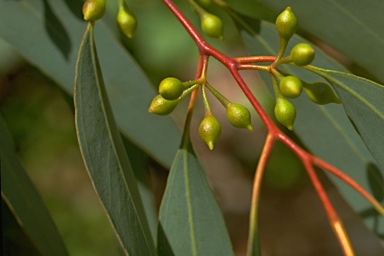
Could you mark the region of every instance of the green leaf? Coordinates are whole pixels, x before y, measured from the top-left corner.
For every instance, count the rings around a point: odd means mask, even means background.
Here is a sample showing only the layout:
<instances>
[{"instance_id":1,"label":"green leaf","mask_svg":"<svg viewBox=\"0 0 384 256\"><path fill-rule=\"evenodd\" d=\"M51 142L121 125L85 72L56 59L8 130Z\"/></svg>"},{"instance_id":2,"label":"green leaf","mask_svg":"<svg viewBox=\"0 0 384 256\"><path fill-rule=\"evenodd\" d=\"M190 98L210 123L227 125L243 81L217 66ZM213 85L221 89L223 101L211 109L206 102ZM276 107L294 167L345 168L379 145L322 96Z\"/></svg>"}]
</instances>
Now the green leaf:
<instances>
[{"instance_id":1,"label":"green leaf","mask_svg":"<svg viewBox=\"0 0 384 256\"><path fill-rule=\"evenodd\" d=\"M229 238L222 214L209 186L202 168L188 140L186 144L181 147L177 153L169 175L166 189L160 210L160 214L158 230L158 254L161 255L233 255Z\"/></svg>"},{"instance_id":2,"label":"green leaf","mask_svg":"<svg viewBox=\"0 0 384 256\"><path fill-rule=\"evenodd\" d=\"M379 81L384 82L384 50L384 36L383 27L384 19L382 13L384 9L384 1L380 0L353 1L345 0L329 0L325 1L311 0L302 1L292 0L277 0L273 1L263 0L259 0L258 4L262 3L275 11L276 15L288 6L291 6L299 21L299 26L308 32L347 56L356 63L375 76Z\"/></svg>"},{"instance_id":3,"label":"green leaf","mask_svg":"<svg viewBox=\"0 0 384 256\"><path fill-rule=\"evenodd\" d=\"M41 254L31 240L22 227L18 223L15 216L11 211L5 201L1 197L1 201L2 205L1 208L2 234L2 255L14 255L16 250L18 255L41 256Z\"/></svg>"},{"instance_id":4,"label":"green leaf","mask_svg":"<svg viewBox=\"0 0 384 256\"><path fill-rule=\"evenodd\" d=\"M15 216L19 224L25 231L42 255L69 255L64 244L55 224L52 219L50 214L38 192L25 172L16 154L15 147L9 134L2 116L0 114L0 152L1 186L2 197Z\"/></svg>"},{"instance_id":5,"label":"green leaf","mask_svg":"<svg viewBox=\"0 0 384 256\"><path fill-rule=\"evenodd\" d=\"M366 175L366 166L371 163L376 164L375 160L358 134L351 123L342 106L338 104L317 105L312 102L304 94L298 98L291 101L297 110L297 115L294 127L295 132L309 151L340 169L368 190L369 186ZM261 22L260 34L252 34L242 31L242 36L246 46L252 55L276 55L279 44L278 34L274 25L267 22ZM335 182L347 201L351 204L356 211L360 211L367 208L369 205L363 198L355 196L355 192L343 182L332 176L329 177ZM316 52L314 65L340 71L345 71L345 69L326 55L316 47L312 45ZM303 80L309 82L323 80L319 76L305 70L287 65L284 65L278 68ZM309 43L295 34L290 41L287 51L289 53L292 47L298 43L304 42ZM261 73L271 92L273 91L269 75L264 72Z\"/></svg>"},{"instance_id":6,"label":"green leaf","mask_svg":"<svg viewBox=\"0 0 384 256\"><path fill-rule=\"evenodd\" d=\"M376 200L380 202L384 202L384 180L383 176L378 168L374 165L370 164L367 168L367 173L368 179L372 194L373 194Z\"/></svg>"},{"instance_id":7,"label":"green leaf","mask_svg":"<svg viewBox=\"0 0 384 256\"><path fill-rule=\"evenodd\" d=\"M129 159L133 171L136 179L138 183L139 190L146 214L149 225L151 231L152 237L156 237L157 227L157 212L156 207L154 203L154 194L151 187L151 179L148 167L148 163L150 160L147 154L138 148L128 140L124 137L122 137L123 143Z\"/></svg>"},{"instance_id":8,"label":"green leaf","mask_svg":"<svg viewBox=\"0 0 384 256\"><path fill-rule=\"evenodd\" d=\"M349 74L335 71L322 69L314 67L310 67L310 70L318 74L326 79L331 84L341 100L344 108L350 118L372 154L380 165L383 170L384 168L384 138L383 134L384 124L384 86L376 83L364 78Z\"/></svg>"},{"instance_id":9,"label":"green leaf","mask_svg":"<svg viewBox=\"0 0 384 256\"><path fill-rule=\"evenodd\" d=\"M81 1L32 0L30 1L0 1L0 36L17 50L23 57L71 94L73 93L73 81L78 49L87 23L81 19ZM110 29L106 24L106 20L97 21L96 32L96 38L99 48L99 55L107 89L118 126L123 134L157 161L167 167L171 165L175 153L177 149L181 134L171 117L160 117L148 113L148 108L156 92L146 76L134 60L115 37Z\"/></svg>"},{"instance_id":10,"label":"green leaf","mask_svg":"<svg viewBox=\"0 0 384 256\"><path fill-rule=\"evenodd\" d=\"M150 231L134 175L117 127L116 127L111 108L107 97L95 47L93 25L90 23L85 33L79 52L79 56L76 68L75 87L75 113L77 133L81 151L85 164L96 190L101 200L125 252L131 255L155 255L155 250Z\"/></svg>"}]
</instances>

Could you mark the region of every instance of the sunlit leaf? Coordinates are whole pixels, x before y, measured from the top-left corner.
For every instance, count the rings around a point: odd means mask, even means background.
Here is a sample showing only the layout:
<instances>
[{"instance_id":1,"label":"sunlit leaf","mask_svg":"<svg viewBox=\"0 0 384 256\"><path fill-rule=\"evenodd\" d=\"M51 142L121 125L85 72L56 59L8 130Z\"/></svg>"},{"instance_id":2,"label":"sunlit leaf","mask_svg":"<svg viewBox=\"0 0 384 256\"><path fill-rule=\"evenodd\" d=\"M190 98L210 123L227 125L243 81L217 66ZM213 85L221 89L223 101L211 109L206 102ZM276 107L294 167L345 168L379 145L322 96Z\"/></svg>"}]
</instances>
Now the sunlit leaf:
<instances>
[{"instance_id":1,"label":"sunlit leaf","mask_svg":"<svg viewBox=\"0 0 384 256\"><path fill-rule=\"evenodd\" d=\"M81 17L82 1L30 0L32 1L0 1L0 36L11 45L29 62L71 94L73 93L73 81L78 49L87 23ZM96 27L96 39L99 47L98 51L106 86L117 123L122 133L138 146L163 165L170 167L180 139L180 132L171 117L159 117L148 113L148 108L152 99L156 94L155 90L142 70L114 36L109 27L101 19Z\"/></svg>"},{"instance_id":2,"label":"sunlit leaf","mask_svg":"<svg viewBox=\"0 0 384 256\"><path fill-rule=\"evenodd\" d=\"M15 216L19 224L24 230L39 251L44 255L69 255L55 224L42 199L21 165L16 154L15 147L6 128L5 122L0 114L0 159L1 181L1 194L4 200Z\"/></svg>"},{"instance_id":3,"label":"sunlit leaf","mask_svg":"<svg viewBox=\"0 0 384 256\"><path fill-rule=\"evenodd\" d=\"M158 255L233 255L229 238L222 214L209 186L204 173L195 154L189 142L186 145L180 148L176 156L170 172L164 197L161 205L158 232Z\"/></svg>"},{"instance_id":4,"label":"sunlit leaf","mask_svg":"<svg viewBox=\"0 0 384 256\"><path fill-rule=\"evenodd\" d=\"M107 96L97 56L93 33L93 26L89 24L84 36L79 52L79 56L76 68L75 91L76 128L81 151L89 175L109 217L125 252L134 255L155 255L155 250L135 178L125 151L124 146L114 120L112 112Z\"/></svg>"}]
</instances>

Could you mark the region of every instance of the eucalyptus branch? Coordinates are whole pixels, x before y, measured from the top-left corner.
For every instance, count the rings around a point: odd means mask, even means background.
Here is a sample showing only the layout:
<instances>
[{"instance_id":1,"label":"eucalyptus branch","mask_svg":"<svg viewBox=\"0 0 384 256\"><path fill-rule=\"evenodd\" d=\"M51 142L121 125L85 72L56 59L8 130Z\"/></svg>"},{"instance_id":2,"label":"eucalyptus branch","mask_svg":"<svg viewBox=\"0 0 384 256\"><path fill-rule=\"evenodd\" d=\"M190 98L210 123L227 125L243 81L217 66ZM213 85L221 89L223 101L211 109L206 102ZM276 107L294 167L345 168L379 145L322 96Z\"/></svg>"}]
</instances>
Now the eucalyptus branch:
<instances>
[{"instance_id":1,"label":"eucalyptus branch","mask_svg":"<svg viewBox=\"0 0 384 256\"><path fill-rule=\"evenodd\" d=\"M382 215L384 211L382 206L367 192L349 177L345 175L335 167L316 157L299 146L280 129L269 116L249 88L240 74L238 70L258 70L270 73L273 82L276 99L277 104L283 102L283 108L291 107L290 112L295 110L291 103L285 100L286 94L283 94L277 82L275 77L278 77L280 81L288 77L286 73L279 73L276 67L281 64L286 64L298 66L302 66L308 69L315 69L308 65L313 60L314 52L312 48L305 44L299 44L292 50L291 55L287 57L283 57L288 41L295 32L297 25L297 20L289 7L277 19L276 24L280 37L280 46L278 56L254 56L231 58L222 53L210 45L199 33L184 15L171 0L162 0L173 13L184 27L195 43L199 51L199 64L196 79L201 78L205 79L208 60L209 57L213 57L224 65L229 71L263 122L267 129L268 133L256 172L254 181L250 219L250 225L248 245L248 255L253 255L259 250L257 228L257 208L262 178L266 165L269 156L275 141L279 140L285 144L291 151L295 153L302 162L313 185L323 204L331 226L343 250L345 255L354 255L353 249L346 232L338 215L331 203L325 191L314 170L314 166L320 167L338 177L364 196ZM225 106L228 100L217 91L206 81L204 87L208 88ZM241 19L221 0L213 1L237 19ZM187 120L191 120L190 119L197 90L195 90L191 101ZM290 129L294 128L289 122L293 122L296 113L292 116L290 121L286 124L278 119L275 108L275 114L278 121ZM254 63L265 63L268 62L272 63L266 66L258 65ZM298 83L302 86L300 80L296 78L290 80ZM206 102L205 90L203 95ZM332 102L337 102L334 98ZM325 104L321 102L317 104ZM300 88L299 95L302 89Z\"/></svg>"}]
</instances>

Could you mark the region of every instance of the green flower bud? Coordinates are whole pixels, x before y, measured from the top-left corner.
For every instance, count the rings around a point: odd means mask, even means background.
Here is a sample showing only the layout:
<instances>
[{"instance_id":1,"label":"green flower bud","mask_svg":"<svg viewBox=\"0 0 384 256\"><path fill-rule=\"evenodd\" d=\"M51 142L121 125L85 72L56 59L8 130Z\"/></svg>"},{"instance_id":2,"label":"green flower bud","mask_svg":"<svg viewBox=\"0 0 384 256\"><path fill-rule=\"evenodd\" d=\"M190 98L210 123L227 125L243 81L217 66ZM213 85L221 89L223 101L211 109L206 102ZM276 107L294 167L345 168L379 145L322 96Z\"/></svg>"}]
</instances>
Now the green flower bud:
<instances>
[{"instance_id":1,"label":"green flower bud","mask_svg":"<svg viewBox=\"0 0 384 256\"><path fill-rule=\"evenodd\" d=\"M293 47L290 56L291 59L296 65L301 66L309 65L313 60L315 56L315 52L311 45L310 45L306 43L300 43Z\"/></svg>"},{"instance_id":2,"label":"green flower bud","mask_svg":"<svg viewBox=\"0 0 384 256\"><path fill-rule=\"evenodd\" d=\"M341 102L335 94L331 87L327 83L321 82L316 82L312 83L304 83L304 90L310 100L317 104L322 105L324 105L330 103L341 103Z\"/></svg>"},{"instance_id":3,"label":"green flower bud","mask_svg":"<svg viewBox=\"0 0 384 256\"><path fill-rule=\"evenodd\" d=\"M173 77L169 77L164 79L160 82L159 88L159 92L162 97L168 100L174 100L178 98L183 94L184 88L183 83L178 79Z\"/></svg>"},{"instance_id":4,"label":"green flower bud","mask_svg":"<svg viewBox=\"0 0 384 256\"><path fill-rule=\"evenodd\" d=\"M250 131L253 131L253 128L251 124L251 116L249 110L244 106L240 104L232 103L230 103L226 108L226 114L227 118L231 124L235 127L240 128L244 128Z\"/></svg>"},{"instance_id":5,"label":"green flower bud","mask_svg":"<svg viewBox=\"0 0 384 256\"><path fill-rule=\"evenodd\" d=\"M286 127L290 130L293 130L293 126L296 116L296 112L295 108L289 101L284 98L278 98L276 101L275 109L274 110L277 121Z\"/></svg>"},{"instance_id":6,"label":"green flower bud","mask_svg":"<svg viewBox=\"0 0 384 256\"><path fill-rule=\"evenodd\" d=\"M211 37L218 38L218 39L222 40L223 36L223 24L220 18L214 15L209 13L206 13L201 16L201 25L203 32L207 35Z\"/></svg>"},{"instance_id":7,"label":"green flower bud","mask_svg":"<svg viewBox=\"0 0 384 256\"><path fill-rule=\"evenodd\" d=\"M213 150L215 141L217 140L221 133L221 126L220 124L214 116L208 116L204 118L200 124L199 129L199 134L201 138L205 141L208 146L210 150Z\"/></svg>"},{"instance_id":8,"label":"green flower bud","mask_svg":"<svg viewBox=\"0 0 384 256\"><path fill-rule=\"evenodd\" d=\"M105 6L106 0L88 0L83 4L82 13L83 11L84 20L89 21L95 21L103 17L104 14L106 10L106 4Z\"/></svg>"},{"instance_id":9,"label":"green flower bud","mask_svg":"<svg viewBox=\"0 0 384 256\"><path fill-rule=\"evenodd\" d=\"M298 97L301 93L303 89L303 86L301 80L294 76L287 76L282 79L279 84L281 93L285 96L289 98L294 98Z\"/></svg>"},{"instance_id":10,"label":"green flower bud","mask_svg":"<svg viewBox=\"0 0 384 256\"><path fill-rule=\"evenodd\" d=\"M179 101L180 100L168 100L164 99L161 95L156 95L158 96L155 96L148 110L149 113L160 115L167 115L171 113L175 108L177 105Z\"/></svg>"},{"instance_id":11,"label":"green flower bud","mask_svg":"<svg viewBox=\"0 0 384 256\"><path fill-rule=\"evenodd\" d=\"M123 34L127 36L128 38L132 38L137 27L137 20L133 13L129 10L126 4L125 3L119 7L118 15L117 16L117 20L119 27Z\"/></svg>"},{"instance_id":12,"label":"green flower bud","mask_svg":"<svg viewBox=\"0 0 384 256\"><path fill-rule=\"evenodd\" d=\"M298 21L294 13L292 12L291 7L288 7L277 17L276 22L276 27L278 31L280 37L288 41L294 34L296 31L298 27Z\"/></svg>"}]
</instances>

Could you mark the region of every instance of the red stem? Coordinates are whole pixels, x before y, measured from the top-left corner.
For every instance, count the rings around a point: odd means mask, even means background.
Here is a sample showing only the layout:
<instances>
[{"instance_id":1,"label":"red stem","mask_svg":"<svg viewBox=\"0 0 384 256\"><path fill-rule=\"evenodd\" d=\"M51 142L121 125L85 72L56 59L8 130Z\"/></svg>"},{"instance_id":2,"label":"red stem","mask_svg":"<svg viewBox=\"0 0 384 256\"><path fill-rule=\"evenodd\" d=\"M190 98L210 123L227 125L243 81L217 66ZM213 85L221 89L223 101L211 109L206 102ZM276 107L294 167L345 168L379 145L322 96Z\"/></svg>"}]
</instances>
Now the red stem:
<instances>
[{"instance_id":1,"label":"red stem","mask_svg":"<svg viewBox=\"0 0 384 256\"><path fill-rule=\"evenodd\" d=\"M384 207L371 195L363 188L356 182L351 178L345 174L335 167L324 161L314 156L313 157L313 161L314 165L315 165L330 173L334 175L346 183L356 191L362 195L367 201L371 203L376 210L382 215L384 215Z\"/></svg>"},{"instance_id":2,"label":"red stem","mask_svg":"<svg viewBox=\"0 0 384 256\"><path fill-rule=\"evenodd\" d=\"M342 248L344 255L349 256L353 256L354 254L350 241L343 226L342 222L334 208L327 195L318 178L312 165L311 159L307 156L301 159L313 184L317 193L319 196L325 209L327 215L332 228Z\"/></svg>"},{"instance_id":3,"label":"red stem","mask_svg":"<svg viewBox=\"0 0 384 256\"><path fill-rule=\"evenodd\" d=\"M190 99L189 105L188 106L187 115L184 128L183 136L181 144L184 148L187 148L189 143L190 143L189 136L190 132L190 128L193 112L195 103L197 96L198 90L198 86L192 93ZM208 60L208 56L199 54L197 69L195 77L195 80L199 79L207 66Z\"/></svg>"},{"instance_id":4,"label":"red stem","mask_svg":"<svg viewBox=\"0 0 384 256\"><path fill-rule=\"evenodd\" d=\"M248 87L239 73L238 69L240 65L237 61L237 59L233 59L228 57L222 53L217 50L205 41L204 39L196 29L189 21L180 11L174 3L170 0L162 0L174 14L190 35L195 42L202 56L203 55L212 56L224 65L230 71L233 76L248 99L251 103L269 131L274 131L273 134L277 134L278 129L273 122L269 117ZM268 61L274 58L267 57Z\"/></svg>"},{"instance_id":5,"label":"red stem","mask_svg":"<svg viewBox=\"0 0 384 256\"><path fill-rule=\"evenodd\" d=\"M268 131L267 141L258 166L258 173L254 186L254 192L253 203L257 202L258 198L258 190L261 183L262 170L259 169L264 168L274 141L277 139L281 141L289 148L301 159L314 186L324 206L332 227L346 255L353 255L353 251L345 231L337 214L327 196L313 168L313 164L335 175L347 183L374 205L376 209L383 214L383 207L355 182L336 168L307 152L300 147L279 129L264 110L261 105L250 90L239 73L240 69L253 69L271 72L271 66L259 66L251 63L269 62L276 63L277 56L254 56L234 58L230 58L225 55L207 43L197 30L181 12L171 0L163 0L166 6L170 9L187 31L194 41L199 51L199 62L195 79L201 79L203 75L205 80L205 73L208 63L208 58L212 56L224 65L230 72L264 123ZM192 95L188 111L187 122L190 122L197 91L196 89ZM258 206L254 206L255 211Z\"/></svg>"},{"instance_id":6,"label":"red stem","mask_svg":"<svg viewBox=\"0 0 384 256\"><path fill-rule=\"evenodd\" d=\"M268 134L266 140L264 144L263 150L259 160L255 174L253 185L252 198L251 204L250 219L249 231L248 236L248 245L247 254L248 256L252 255L256 255L260 252L260 248L258 230L258 222L257 224L258 216L258 210L260 194L261 186L264 173L270 154L272 150L275 139L271 134Z\"/></svg>"},{"instance_id":7,"label":"red stem","mask_svg":"<svg viewBox=\"0 0 384 256\"><path fill-rule=\"evenodd\" d=\"M275 62L276 58L276 56L245 56L247 57L242 57L234 58L235 61L240 64L256 63L265 62Z\"/></svg>"}]
</instances>

